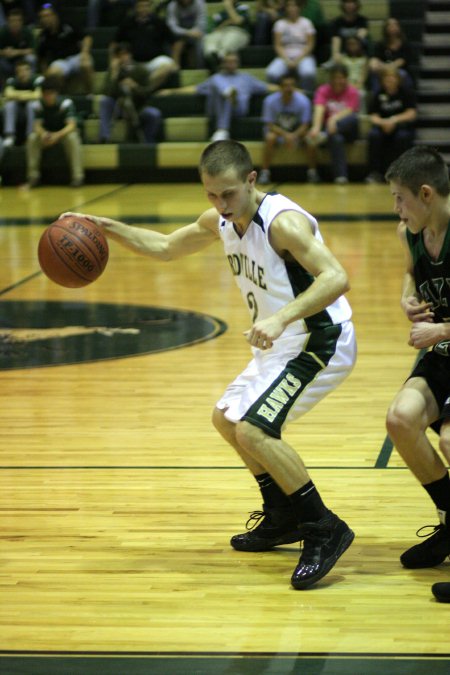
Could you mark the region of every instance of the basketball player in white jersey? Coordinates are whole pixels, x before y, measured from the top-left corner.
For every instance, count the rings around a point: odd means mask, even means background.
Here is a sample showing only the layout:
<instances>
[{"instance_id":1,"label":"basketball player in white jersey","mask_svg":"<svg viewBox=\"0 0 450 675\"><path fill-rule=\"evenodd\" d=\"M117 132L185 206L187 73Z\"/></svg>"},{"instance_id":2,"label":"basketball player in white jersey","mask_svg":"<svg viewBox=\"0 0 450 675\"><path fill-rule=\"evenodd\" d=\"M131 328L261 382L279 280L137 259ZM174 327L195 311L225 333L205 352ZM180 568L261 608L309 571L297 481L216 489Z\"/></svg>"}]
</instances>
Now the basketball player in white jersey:
<instances>
[{"instance_id":1,"label":"basketball player in white jersey","mask_svg":"<svg viewBox=\"0 0 450 675\"><path fill-rule=\"evenodd\" d=\"M257 175L246 147L236 141L218 141L205 148L200 161L200 176L208 198L213 207L202 213L197 221L168 234L132 226L110 219L84 215L103 228L108 236L134 251L162 261L174 260L198 251L221 239L233 274L250 313L252 326L245 334L254 356L245 370L229 385L213 411L213 423L222 436L238 453L257 481L263 498L263 510L254 512L248 520L254 527L232 537L231 546L240 551L265 551L282 544L303 541L300 558L290 580L295 589L306 589L328 573L353 540L354 534L347 524L325 506L300 457L281 437L287 424L304 414L345 379L352 370L357 355L350 307L343 295L349 288L346 272L323 242L316 220L298 205L280 194L266 194L256 189Z\"/></svg>"}]
</instances>

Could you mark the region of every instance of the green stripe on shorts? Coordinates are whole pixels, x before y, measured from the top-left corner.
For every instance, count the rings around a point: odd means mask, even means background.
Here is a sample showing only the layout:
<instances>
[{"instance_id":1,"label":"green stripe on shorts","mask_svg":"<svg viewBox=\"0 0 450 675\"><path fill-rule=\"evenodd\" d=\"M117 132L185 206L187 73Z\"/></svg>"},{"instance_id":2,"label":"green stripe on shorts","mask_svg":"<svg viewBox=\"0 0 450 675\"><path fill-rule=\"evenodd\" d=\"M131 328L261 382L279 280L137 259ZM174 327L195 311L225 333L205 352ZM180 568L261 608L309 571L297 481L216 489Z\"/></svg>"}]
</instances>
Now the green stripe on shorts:
<instances>
[{"instance_id":1,"label":"green stripe on shorts","mask_svg":"<svg viewBox=\"0 0 450 675\"><path fill-rule=\"evenodd\" d=\"M329 362L336 350L336 345L342 330L341 325L327 327L323 330L311 333L303 351L296 357L288 362L281 373L259 398L249 409L242 419L262 429L271 436L277 438L281 438L281 430L288 414L297 399L305 389L317 376Z\"/></svg>"}]
</instances>

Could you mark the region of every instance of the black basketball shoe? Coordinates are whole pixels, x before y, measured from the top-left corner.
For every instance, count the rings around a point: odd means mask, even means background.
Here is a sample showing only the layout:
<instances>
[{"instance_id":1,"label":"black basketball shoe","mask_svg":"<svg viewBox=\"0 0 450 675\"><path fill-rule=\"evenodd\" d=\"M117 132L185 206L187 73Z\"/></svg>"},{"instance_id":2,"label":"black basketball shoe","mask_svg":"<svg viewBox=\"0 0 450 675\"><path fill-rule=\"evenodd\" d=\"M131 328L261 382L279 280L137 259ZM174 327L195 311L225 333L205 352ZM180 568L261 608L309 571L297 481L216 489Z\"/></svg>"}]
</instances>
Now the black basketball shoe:
<instances>
[{"instance_id":1,"label":"black basketball shoe","mask_svg":"<svg viewBox=\"0 0 450 675\"><path fill-rule=\"evenodd\" d=\"M330 510L323 518L316 522L305 523L300 530L303 537L303 546L299 562L293 573L291 580L292 585L295 589L303 590L311 586L327 574L333 567L339 558L351 544L355 535L345 522L340 519Z\"/></svg>"},{"instance_id":2,"label":"black basketball shoe","mask_svg":"<svg viewBox=\"0 0 450 675\"><path fill-rule=\"evenodd\" d=\"M419 529L416 533L418 537L426 538L425 541L410 548L400 556L400 560L403 566L411 569L426 568L436 566L442 563L450 554L450 532L446 525L440 524L436 526L425 526ZM422 530L432 530L427 533L421 534Z\"/></svg>"},{"instance_id":3,"label":"black basketball shoe","mask_svg":"<svg viewBox=\"0 0 450 675\"><path fill-rule=\"evenodd\" d=\"M285 508L280 507L274 508L269 508L263 504L263 510L252 512L246 524L247 532L235 535L231 538L230 543L233 548L240 551L257 552L266 551L271 549L276 546L298 542L301 538L297 521L293 512L289 507Z\"/></svg>"},{"instance_id":4,"label":"black basketball shoe","mask_svg":"<svg viewBox=\"0 0 450 675\"><path fill-rule=\"evenodd\" d=\"M446 582L441 582L433 584L432 588L432 592L438 601L446 603L450 603L450 583Z\"/></svg>"}]
</instances>

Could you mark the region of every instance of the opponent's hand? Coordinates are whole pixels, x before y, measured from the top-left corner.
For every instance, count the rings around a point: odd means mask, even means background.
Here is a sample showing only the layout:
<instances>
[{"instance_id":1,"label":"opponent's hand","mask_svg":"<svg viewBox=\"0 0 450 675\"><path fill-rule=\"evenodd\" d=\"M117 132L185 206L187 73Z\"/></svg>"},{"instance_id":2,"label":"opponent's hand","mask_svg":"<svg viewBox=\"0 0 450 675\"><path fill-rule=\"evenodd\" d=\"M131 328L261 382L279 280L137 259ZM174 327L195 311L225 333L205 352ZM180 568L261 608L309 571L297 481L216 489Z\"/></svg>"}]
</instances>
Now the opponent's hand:
<instances>
[{"instance_id":1,"label":"opponent's hand","mask_svg":"<svg viewBox=\"0 0 450 675\"><path fill-rule=\"evenodd\" d=\"M410 296L403 301L402 305L408 319L412 322L433 322L434 313L432 310L432 303L418 300L415 296Z\"/></svg>"},{"instance_id":2,"label":"opponent's hand","mask_svg":"<svg viewBox=\"0 0 450 675\"><path fill-rule=\"evenodd\" d=\"M409 342L408 344L417 349L421 349L431 347L442 339L441 325L427 322L425 321L414 322L411 328Z\"/></svg>"}]
</instances>

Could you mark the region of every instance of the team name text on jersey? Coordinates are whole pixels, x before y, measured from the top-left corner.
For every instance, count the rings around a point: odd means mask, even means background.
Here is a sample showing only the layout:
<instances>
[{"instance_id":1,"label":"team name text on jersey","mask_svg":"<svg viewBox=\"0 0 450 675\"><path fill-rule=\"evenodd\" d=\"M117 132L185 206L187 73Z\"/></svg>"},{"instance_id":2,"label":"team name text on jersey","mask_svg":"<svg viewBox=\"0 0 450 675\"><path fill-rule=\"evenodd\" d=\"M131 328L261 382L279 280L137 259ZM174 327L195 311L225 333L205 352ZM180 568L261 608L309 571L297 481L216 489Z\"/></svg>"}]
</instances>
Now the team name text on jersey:
<instances>
[{"instance_id":1,"label":"team name text on jersey","mask_svg":"<svg viewBox=\"0 0 450 675\"><path fill-rule=\"evenodd\" d=\"M257 286L267 291L267 287L264 281L264 269L257 265L256 261L250 260L245 254L241 253L240 255L232 254L227 256L231 268L234 276L238 276L244 274L246 278L253 282Z\"/></svg>"}]
</instances>

